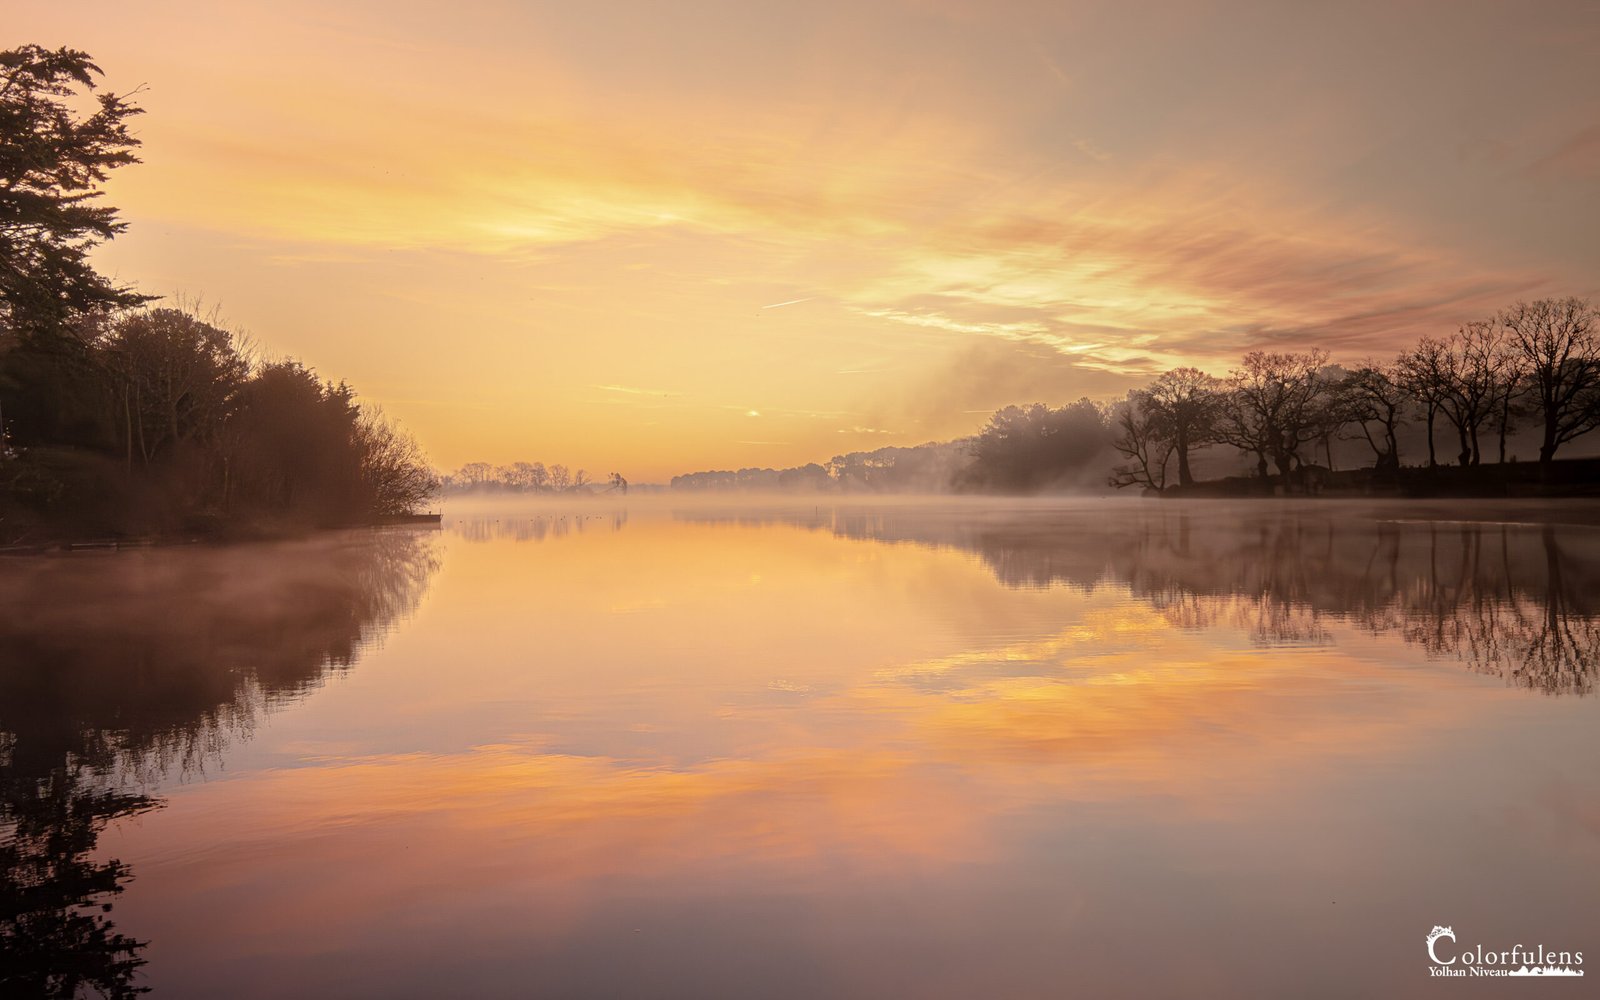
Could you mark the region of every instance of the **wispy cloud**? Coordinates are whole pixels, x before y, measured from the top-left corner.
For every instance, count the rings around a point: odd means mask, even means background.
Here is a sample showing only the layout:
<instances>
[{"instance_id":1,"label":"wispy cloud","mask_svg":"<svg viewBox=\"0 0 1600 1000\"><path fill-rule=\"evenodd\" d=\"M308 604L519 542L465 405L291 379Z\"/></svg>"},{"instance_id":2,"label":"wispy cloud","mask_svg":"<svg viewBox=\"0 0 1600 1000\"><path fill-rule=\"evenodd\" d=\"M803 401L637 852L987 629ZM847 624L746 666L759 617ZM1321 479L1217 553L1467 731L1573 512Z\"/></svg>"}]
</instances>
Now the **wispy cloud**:
<instances>
[{"instance_id":1,"label":"wispy cloud","mask_svg":"<svg viewBox=\"0 0 1600 1000\"><path fill-rule=\"evenodd\" d=\"M617 385L605 385L597 384L590 387L609 392L640 396L665 397L672 397L681 396L682 393L664 390Z\"/></svg>"},{"instance_id":2,"label":"wispy cloud","mask_svg":"<svg viewBox=\"0 0 1600 1000\"><path fill-rule=\"evenodd\" d=\"M428 5L402 0L378 8L282 3L213 5L202 18L181 7L26 5L7 24L20 36L73 38L89 27L110 84L150 79L143 165L118 172L109 194L134 227L98 252L116 272L156 293L199 279L254 332L360 384L428 384L405 418L445 462L477 455L485 438L515 459L531 426L566 454L603 442L608 465L659 476L728 438L753 409L801 456L845 425L927 434L1009 401L1118 393L1166 365L1195 363L1222 370L1250 347L1320 343L1345 356L1381 353L1528 295L1600 293L1594 94L1600 91L1600 30L1587 3L1470 6L1442 23L1429 5L1353 0L1334 18L1293 5L1266 19L1232 0L1148 16L1134 6L1027 0L812 5L798 33L778 6L748 5L712 30L666 5L638 5L624 24L554 0L489 5L442 28ZM1540 73L1482 73L1501 65L1539 65ZM263 293L263 270L294 296ZM580 425L562 407L598 413Z\"/></svg>"}]
</instances>

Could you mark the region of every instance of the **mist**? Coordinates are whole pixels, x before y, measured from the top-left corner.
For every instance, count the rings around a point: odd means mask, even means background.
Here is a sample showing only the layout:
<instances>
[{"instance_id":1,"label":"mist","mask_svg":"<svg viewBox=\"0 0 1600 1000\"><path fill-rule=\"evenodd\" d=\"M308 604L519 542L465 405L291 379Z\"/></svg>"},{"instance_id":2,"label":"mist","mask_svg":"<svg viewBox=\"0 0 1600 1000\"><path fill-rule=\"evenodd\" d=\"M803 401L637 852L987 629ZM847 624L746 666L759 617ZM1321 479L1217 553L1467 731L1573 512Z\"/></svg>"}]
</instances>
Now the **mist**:
<instances>
[{"instance_id":1,"label":"mist","mask_svg":"<svg viewBox=\"0 0 1600 1000\"><path fill-rule=\"evenodd\" d=\"M322 4L32 4L8 11L0 68L0 997L821 998L1410 996L1435 977L1578 977L1600 934L1600 718L1600 199L1595 199L1600 26L1593 4L1120 5L1096 0L850 4Z\"/></svg>"}]
</instances>

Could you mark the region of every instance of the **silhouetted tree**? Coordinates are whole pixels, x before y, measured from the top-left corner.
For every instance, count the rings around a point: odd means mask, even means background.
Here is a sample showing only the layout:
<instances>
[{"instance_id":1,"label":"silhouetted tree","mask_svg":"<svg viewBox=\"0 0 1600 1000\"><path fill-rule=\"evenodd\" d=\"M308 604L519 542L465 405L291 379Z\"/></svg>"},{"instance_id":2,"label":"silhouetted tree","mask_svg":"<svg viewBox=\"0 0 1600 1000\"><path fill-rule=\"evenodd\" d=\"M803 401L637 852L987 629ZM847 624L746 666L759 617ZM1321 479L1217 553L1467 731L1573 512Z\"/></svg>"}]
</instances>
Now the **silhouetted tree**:
<instances>
[{"instance_id":1,"label":"silhouetted tree","mask_svg":"<svg viewBox=\"0 0 1600 1000\"><path fill-rule=\"evenodd\" d=\"M140 142L130 131L128 119L142 112L124 95L98 93L92 113L80 114L76 108L102 71L82 51L26 45L0 53L0 329L26 334L59 334L74 315L109 306L132 306L147 299L97 273L87 260L90 249L126 229L115 208L98 204L99 186L115 168L138 162L133 152Z\"/></svg>"},{"instance_id":2,"label":"silhouetted tree","mask_svg":"<svg viewBox=\"0 0 1600 1000\"><path fill-rule=\"evenodd\" d=\"M1180 485L1191 485L1193 481L1189 458L1191 449L1203 447L1216 441L1219 421L1225 408L1221 381L1194 367L1180 367L1162 374L1143 390L1141 408L1147 417L1159 423L1171 441Z\"/></svg>"},{"instance_id":3,"label":"silhouetted tree","mask_svg":"<svg viewBox=\"0 0 1600 1000\"><path fill-rule=\"evenodd\" d=\"M212 439L222 428L249 373L247 361L239 354L229 333L186 312L168 307L124 314L110 324L98 347L114 385L114 405L123 427L126 461L131 469L136 459L147 467L163 455L201 439Z\"/></svg>"},{"instance_id":4,"label":"silhouetted tree","mask_svg":"<svg viewBox=\"0 0 1600 1000\"><path fill-rule=\"evenodd\" d=\"M315 523L350 523L421 501L431 480L413 442L375 414L364 413L348 386L325 383L294 362L255 367L232 333L184 308L139 309L149 298L112 284L89 265L89 250L124 230L115 208L99 204L100 186L115 168L137 162L128 120L141 111L124 96L92 93L99 70L82 51L28 45L0 53L0 531L0 541L11 542L39 532L113 533L170 529L240 512L303 518Z\"/></svg>"},{"instance_id":5,"label":"silhouetted tree","mask_svg":"<svg viewBox=\"0 0 1600 1000\"><path fill-rule=\"evenodd\" d=\"M1240 367L1230 374L1228 406L1217 428L1220 439L1258 456L1258 473L1264 477L1269 456L1287 487L1300 460L1299 451L1304 444L1323 438L1328 431L1331 413L1325 393L1329 380L1324 374L1328 356L1324 350L1316 349L1303 353L1249 352Z\"/></svg>"},{"instance_id":6,"label":"silhouetted tree","mask_svg":"<svg viewBox=\"0 0 1600 1000\"><path fill-rule=\"evenodd\" d=\"M1449 395L1451 380L1448 347L1442 340L1424 336L1412 351L1402 353L1396 360L1396 371L1399 382L1417 403L1424 415L1428 447L1428 464L1430 468L1436 467L1435 425L1437 416Z\"/></svg>"},{"instance_id":7,"label":"silhouetted tree","mask_svg":"<svg viewBox=\"0 0 1600 1000\"><path fill-rule=\"evenodd\" d=\"M502 467L500 474L502 480L520 490L537 490L542 486L547 476L542 463L531 463L519 460L508 467Z\"/></svg>"},{"instance_id":8,"label":"silhouetted tree","mask_svg":"<svg viewBox=\"0 0 1600 1000\"><path fill-rule=\"evenodd\" d=\"M1573 298L1520 302L1500 315L1499 321L1525 362L1533 405L1543 424L1539 461L1546 477L1558 446L1600 425L1600 335L1596 311L1587 301Z\"/></svg>"},{"instance_id":9,"label":"silhouetted tree","mask_svg":"<svg viewBox=\"0 0 1600 1000\"><path fill-rule=\"evenodd\" d=\"M1502 338L1500 344L1501 363L1493 396L1490 401L1490 409L1497 435L1498 450L1497 461L1502 464L1507 461L1507 437L1528 414L1529 367L1526 359L1501 326Z\"/></svg>"},{"instance_id":10,"label":"silhouetted tree","mask_svg":"<svg viewBox=\"0 0 1600 1000\"><path fill-rule=\"evenodd\" d=\"M1348 373L1334 388L1337 406L1341 407L1346 422L1356 424L1375 455L1375 468L1381 473L1393 475L1399 468L1397 428L1404 421L1403 412L1409 397L1398 381L1398 367L1368 360L1355 370ZM1381 429L1379 439L1373 437L1372 424Z\"/></svg>"},{"instance_id":11,"label":"silhouetted tree","mask_svg":"<svg viewBox=\"0 0 1600 1000\"><path fill-rule=\"evenodd\" d=\"M1457 333L1444 342L1444 350L1438 355L1439 373L1445 383L1441 406L1457 432L1460 448L1458 460L1462 466L1481 464L1481 452L1478 439L1480 427L1494 415L1503 392L1511 391L1504 384L1511 365L1505 337L1493 322L1474 321L1463 325Z\"/></svg>"},{"instance_id":12,"label":"silhouetted tree","mask_svg":"<svg viewBox=\"0 0 1600 1000\"><path fill-rule=\"evenodd\" d=\"M1114 467L1109 482L1114 487L1140 486L1157 491L1165 490L1168 466L1176 449L1176 439L1167 416L1152 407L1150 393L1142 390L1132 390L1125 399L1114 407L1112 422L1114 432L1112 446L1131 461Z\"/></svg>"},{"instance_id":13,"label":"silhouetted tree","mask_svg":"<svg viewBox=\"0 0 1600 1000\"><path fill-rule=\"evenodd\" d=\"M348 387L327 385L302 365L291 361L265 365L242 391L233 441L235 450L230 459L232 489L226 499L227 509L285 513L317 523L335 523L339 512L356 504L359 462L355 439L359 413Z\"/></svg>"},{"instance_id":14,"label":"silhouetted tree","mask_svg":"<svg viewBox=\"0 0 1600 1000\"><path fill-rule=\"evenodd\" d=\"M366 410L361 413L354 430L359 470L363 489L362 504L367 514L384 517L411 513L424 504L437 492L439 485L415 440L377 410Z\"/></svg>"}]
</instances>

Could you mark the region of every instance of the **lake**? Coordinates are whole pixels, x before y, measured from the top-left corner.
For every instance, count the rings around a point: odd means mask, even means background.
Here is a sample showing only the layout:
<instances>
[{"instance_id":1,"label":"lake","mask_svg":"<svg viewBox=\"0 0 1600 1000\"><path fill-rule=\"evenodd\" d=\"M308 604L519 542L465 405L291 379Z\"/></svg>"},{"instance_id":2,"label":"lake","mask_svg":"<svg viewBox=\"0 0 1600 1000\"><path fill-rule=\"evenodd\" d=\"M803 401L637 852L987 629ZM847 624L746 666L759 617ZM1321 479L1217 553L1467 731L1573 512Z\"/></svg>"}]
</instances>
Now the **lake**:
<instances>
[{"instance_id":1,"label":"lake","mask_svg":"<svg viewBox=\"0 0 1600 1000\"><path fill-rule=\"evenodd\" d=\"M1121 500L696 503L646 500L537 506L483 500L450 504L441 527L340 532L289 542L0 561L0 808L0 985L20 996L149 985L157 997L928 997L1460 995L1430 969L1488 967L1474 947L1600 953L1600 699L1600 505L1579 502L1223 503ZM1497 995L1577 995L1575 988L1499 982Z\"/></svg>"}]
</instances>

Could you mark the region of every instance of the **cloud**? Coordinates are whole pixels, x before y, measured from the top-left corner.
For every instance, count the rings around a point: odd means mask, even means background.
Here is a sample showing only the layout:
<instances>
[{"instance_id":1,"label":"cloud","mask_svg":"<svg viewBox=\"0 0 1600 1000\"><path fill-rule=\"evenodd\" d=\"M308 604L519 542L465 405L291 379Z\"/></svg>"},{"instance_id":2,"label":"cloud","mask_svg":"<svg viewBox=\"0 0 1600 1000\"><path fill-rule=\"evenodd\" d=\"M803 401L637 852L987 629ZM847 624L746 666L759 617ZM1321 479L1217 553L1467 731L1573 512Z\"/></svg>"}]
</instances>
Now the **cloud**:
<instances>
[{"instance_id":1,"label":"cloud","mask_svg":"<svg viewBox=\"0 0 1600 1000\"><path fill-rule=\"evenodd\" d=\"M1132 359L1126 371L1115 371L1089 364L1049 343L1026 339L984 339L960 345L933 367L888 399L878 399L869 411L870 426L903 427L915 438L965 436L979 429L987 415L1005 405L1038 402L1061 405L1085 396L1096 398L1118 396L1157 370L1147 359Z\"/></svg>"},{"instance_id":2,"label":"cloud","mask_svg":"<svg viewBox=\"0 0 1600 1000\"><path fill-rule=\"evenodd\" d=\"M15 33L89 47L115 86L148 79L141 165L117 172L107 194L134 225L96 255L148 291L203 286L272 343L362 385L428 383L427 397L465 401L404 415L431 448L510 447L537 426L544 448L604 450L607 464L661 475L729 435L705 410L741 399L762 401L761 412L853 410L812 430L830 440L841 424L899 428L923 438L950 413L1002 404L1001 390L1052 398L1117 392L1145 373L1185 363L1222 371L1248 349L1317 341L1343 357L1381 355L1527 296L1600 293L1596 175L1600 29L1586 3L1550 2L1535 19L1511 5L1474 5L1443 21L1427 6L1352 0L1335 11L1225 3L1175 7L1154 20L1130 5L1032 0L812 4L802 30L773 5L723 3L707 18L644 4L621 20L550 0L490 5L444 22L414 1L344 8L290 1L192 8L168 2L84 13L66 4L18 10ZM573 386L595 386L581 402L603 416L568 420ZM634 418L662 412L660 433L640 435ZM493 399L504 411L496 422L464 405ZM973 350L973 375L943 372ZM1483 73L1483 66L1532 66L1540 73ZM800 453L809 430L782 427ZM920 390L955 394L912 404Z\"/></svg>"}]
</instances>

